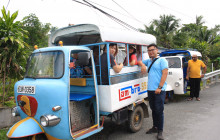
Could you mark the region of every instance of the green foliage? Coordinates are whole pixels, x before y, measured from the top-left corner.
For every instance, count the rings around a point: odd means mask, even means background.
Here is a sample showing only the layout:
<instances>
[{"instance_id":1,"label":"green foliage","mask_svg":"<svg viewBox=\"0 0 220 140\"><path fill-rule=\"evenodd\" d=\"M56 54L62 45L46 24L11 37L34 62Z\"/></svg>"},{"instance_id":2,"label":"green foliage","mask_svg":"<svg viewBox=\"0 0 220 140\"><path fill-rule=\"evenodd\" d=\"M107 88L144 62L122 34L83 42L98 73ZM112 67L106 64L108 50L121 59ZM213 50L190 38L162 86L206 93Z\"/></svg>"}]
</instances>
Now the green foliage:
<instances>
[{"instance_id":1,"label":"green foliage","mask_svg":"<svg viewBox=\"0 0 220 140\"><path fill-rule=\"evenodd\" d=\"M141 32L145 32L154 35L157 39L157 43L158 45L168 49L173 48L178 48L185 49L189 48L191 49L195 49L202 53L203 57L202 58L205 62L207 64L215 63L214 64L215 69L219 69L219 60L216 58L219 57L220 51L220 38L219 33L220 29L220 25L216 25L214 28L208 29L208 27L204 25L203 17L201 16L196 17L195 23L185 24L180 28L179 21L179 19L175 19L175 17L171 15L167 16L163 15L164 16L160 16L158 20L156 19L153 20L150 26L145 26L145 30L140 30Z\"/></svg>"},{"instance_id":2,"label":"green foliage","mask_svg":"<svg viewBox=\"0 0 220 140\"><path fill-rule=\"evenodd\" d=\"M9 129L3 128L4 129L0 129L0 140L8 140L7 136L6 135Z\"/></svg>"},{"instance_id":3,"label":"green foliage","mask_svg":"<svg viewBox=\"0 0 220 140\"><path fill-rule=\"evenodd\" d=\"M2 17L0 17L0 67L1 65L0 72L0 76L1 80L0 85L0 96L2 103L6 100L5 105L11 105L11 101L8 101L9 97L14 95L14 90L13 88L16 81L22 79L25 71L25 67L28 57L34 48L32 46L30 49L29 45L33 46L38 44L38 47L46 47L48 44L48 33L51 29L51 32L56 30L56 27L50 27L50 23L42 24L39 20L33 13L24 18L22 22L15 20L18 15L18 10L14 13L10 14L10 11L8 11L3 7L1 11L2 13Z\"/></svg>"},{"instance_id":4,"label":"green foliage","mask_svg":"<svg viewBox=\"0 0 220 140\"><path fill-rule=\"evenodd\" d=\"M15 104L14 100L8 100L10 101L5 101L5 104L4 105L8 107L15 107L16 106L16 102Z\"/></svg>"},{"instance_id":5,"label":"green foliage","mask_svg":"<svg viewBox=\"0 0 220 140\"><path fill-rule=\"evenodd\" d=\"M173 38L172 38L175 32L179 26L179 19L175 19L175 16L171 15L167 16L166 15L162 15L159 20L155 19L153 20L151 25L148 27L149 26L145 26L146 30L145 32L149 33L156 36L157 40L157 44L160 46L163 46L165 48L169 48L167 49L173 48Z\"/></svg>"},{"instance_id":6,"label":"green foliage","mask_svg":"<svg viewBox=\"0 0 220 140\"><path fill-rule=\"evenodd\" d=\"M206 61L207 64L208 56L208 55L210 52L209 44L207 42L203 41L204 42L199 41L194 38L190 38L187 43L186 47L188 48L192 48L198 50L200 53L201 51L202 57L203 55L202 59Z\"/></svg>"},{"instance_id":7,"label":"green foliage","mask_svg":"<svg viewBox=\"0 0 220 140\"><path fill-rule=\"evenodd\" d=\"M174 47L172 48L186 48L187 41L189 38L188 34L185 32L183 32L180 30L179 29L173 37L173 43Z\"/></svg>"},{"instance_id":8,"label":"green foliage","mask_svg":"<svg viewBox=\"0 0 220 140\"><path fill-rule=\"evenodd\" d=\"M57 27L51 27L51 31L50 29L51 34L59 28Z\"/></svg>"},{"instance_id":9,"label":"green foliage","mask_svg":"<svg viewBox=\"0 0 220 140\"><path fill-rule=\"evenodd\" d=\"M12 79L21 79L24 73L24 62L26 62L26 52L28 45L23 39L27 37L27 31L22 28L22 24L18 21L15 21L16 18L18 14L18 11L17 11L11 15L10 16L10 11L7 12L3 6L2 13L2 17L0 17L0 28L1 26L0 33L0 67L1 65L0 72L0 76L2 83L2 91L3 105L4 103L5 97L9 92L9 88L6 88L6 82L10 87Z\"/></svg>"},{"instance_id":10,"label":"green foliage","mask_svg":"<svg viewBox=\"0 0 220 140\"><path fill-rule=\"evenodd\" d=\"M30 15L23 18L23 28L28 31L29 35L28 36L30 37L24 40L31 46L37 45L39 48L48 46L48 32L49 32L51 28L51 24L49 23L43 24L39 21L38 17L34 14L30 14ZM53 29L55 28L54 26Z\"/></svg>"},{"instance_id":11,"label":"green foliage","mask_svg":"<svg viewBox=\"0 0 220 140\"><path fill-rule=\"evenodd\" d=\"M208 56L211 60L211 64L212 62L216 70L219 69L220 69L220 54L219 56L220 52L220 42L219 42L211 46L210 47L210 54Z\"/></svg>"},{"instance_id":12,"label":"green foliage","mask_svg":"<svg viewBox=\"0 0 220 140\"><path fill-rule=\"evenodd\" d=\"M0 17L1 20L0 25L2 27L0 31L0 55L1 53L0 58L1 69L0 73L2 74L4 72L8 73L7 75L14 78L20 78L22 70L22 66L23 68L25 66L20 63L26 60L24 54L25 56L25 47L29 47L27 43L23 41L23 38L27 37L27 31L23 30L22 27L21 23L18 21L15 22L15 20L18 14L18 12L13 13L10 17L10 11L6 12L4 7L3 6L2 13L3 17Z\"/></svg>"}]
</instances>

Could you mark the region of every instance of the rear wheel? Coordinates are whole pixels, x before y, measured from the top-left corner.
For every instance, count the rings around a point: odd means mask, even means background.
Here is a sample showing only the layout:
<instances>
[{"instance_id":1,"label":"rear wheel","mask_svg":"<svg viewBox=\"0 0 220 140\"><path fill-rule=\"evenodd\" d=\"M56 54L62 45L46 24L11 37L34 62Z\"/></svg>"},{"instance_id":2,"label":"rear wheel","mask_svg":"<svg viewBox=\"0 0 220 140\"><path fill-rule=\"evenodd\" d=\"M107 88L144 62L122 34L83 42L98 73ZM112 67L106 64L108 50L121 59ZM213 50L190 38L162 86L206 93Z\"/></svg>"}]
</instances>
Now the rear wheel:
<instances>
[{"instance_id":1,"label":"rear wheel","mask_svg":"<svg viewBox=\"0 0 220 140\"><path fill-rule=\"evenodd\" d=\"M164 104L170 103L169 102L169 92L166 92L166 94Z\"/></svg>"},{"instance_id":2,"label":"rear wheel","mask_svg":"<svg viewBox=\"0 0 220 140\"><path fill-rule=\"evenodd\" d=\"M166 104L173 100L173 96L174 92L173 90L171 91L166 91L166 95L164 103Z\"/></svg>"},{"instance_id":3,"label":"rear wheel","mask_svg":"<svg viewBox=\"0 0 220 140\"><path fill-rule=\"evenodd\" d=\"M129 112L128 120L129 130L132 132L136 132L140 130L143 124L144 116L143 108L141 106L137 106L132 112Z\"/></svg>"}]
</instances>

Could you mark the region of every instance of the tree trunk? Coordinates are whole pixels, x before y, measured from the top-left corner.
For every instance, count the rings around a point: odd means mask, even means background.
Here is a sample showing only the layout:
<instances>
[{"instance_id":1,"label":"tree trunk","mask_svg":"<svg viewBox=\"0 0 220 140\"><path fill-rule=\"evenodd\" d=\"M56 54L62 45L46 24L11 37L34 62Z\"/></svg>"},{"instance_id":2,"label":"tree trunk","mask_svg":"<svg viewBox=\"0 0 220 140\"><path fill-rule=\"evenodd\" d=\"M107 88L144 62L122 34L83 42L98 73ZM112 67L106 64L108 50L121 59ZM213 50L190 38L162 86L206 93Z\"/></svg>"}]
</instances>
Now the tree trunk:
<instances>
[{"instance_id":1,"label":"tree trunk","mask_svg":"<svg viewBox=\"0 0 220 140\"><path fill-rule=\"evenodd\" d=\"M10 79L9 82L8 87L6 92L6 96L9 92L10 88L12 79Z\"/></svg>"},{"instance_id":2,"label":"tree trunk","mask_svg":"<svg viewBox=\"0 0 220 140\"><path fill-rule=\"evenodd\" d=\"M5 98L5 91L6 77L6 70L4 70L3 81L3 97L2 95L3 99L3 103L2 103L4 106Z\"/></svg>"}]
</instances>

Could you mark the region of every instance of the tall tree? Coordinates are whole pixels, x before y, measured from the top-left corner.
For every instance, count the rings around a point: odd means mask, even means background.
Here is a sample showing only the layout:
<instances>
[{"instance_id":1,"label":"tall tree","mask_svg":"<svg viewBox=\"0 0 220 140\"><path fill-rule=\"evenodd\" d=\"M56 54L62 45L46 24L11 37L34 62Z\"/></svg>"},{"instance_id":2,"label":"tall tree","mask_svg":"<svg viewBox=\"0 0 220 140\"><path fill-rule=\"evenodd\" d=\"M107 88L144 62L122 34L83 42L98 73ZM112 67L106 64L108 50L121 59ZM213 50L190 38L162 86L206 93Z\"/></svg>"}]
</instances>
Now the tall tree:
<instances>
[{"instance_id":1,"label":"tall tree","mask_svg":"<svg viewBox=\"0 0 220 140\"><path fill-rule=\"evenodd\" d=\"M163 46L165 48L169 48L167 49L173 48L172 45L173 41L173 37L175 32L179 26L179 19L176 19L175 16L171 15L163 15L158 18L160 18L159 20L155 19L154 19L149 27L147 26L145 26L145 32L155 35L157 39L157 43L159 46Z\"/></svg>"},{"instance_id":2,"label":"tall tree","mask_svg":"<svg viewBox=\"0 0 220 140\"><path fill-rule=\"evenodd\" d=\"M23 18L23 21L24 29L28 31L29 35L28 36L30 37L24 40L31 46L38 45L39 48L48 46L48 32L49 32L51 28L51 24L49 23L43 24L39 21L38 17L34 14L30 14L30 15Z\"/></svg>"},{"instance_id":3,"label":"tall tree","mask_svg":"<svg viewBox=\"0 0 220 140\"><path fill-rule=\"evenodd\" d=\"M197 16L196 19L195 23L185 24L183 26L178 32L182 33L180 34L184 34L187 36L177 36L179 35L177 32L176 36L174 36L175 39L179 39L174 42L174 43L176 46L188 48L193 48L198 50L202 53L204 61L208 62L208 58L214 59L210 56L210 52L213 53L210 49L216 48L216 45L214 45L220 41L219 35L220 27L218 24L214 28L208 29L208 27L204 25L203 17L201 16ZM218 49L215 50L218 51ZM220 53L219 51L218 53Z\"/></svg>"},{"instance_id":4,"label":"tall tree","mask_svg":"<svg viewBox=\"0 0 220 140\"><path fill-rule=\"evenodd\" d=\"M50 33L51 32L52 33L58 29L58 27L51 27Z\"/></svg>"},{"instance_id":5,"label":"tall tree","mask_svg":"<svg viewBox=\"0 0 220 140\"><path fill-rule=\"evenodd\" d=\"M201 36L199 36L199 31L202 26L203 28L203 24L206 22L203 22L203 18L202 16L198 16L197 18L196 16L196 20L195 23L185 24L183 24L183 27L177 31L176 32L173 38L174 43L173 41L175 47L178 48L186 48L186 42L187 44L189 40L193 38L197 38Z\"/></svg>"},{"instance_id":6,"label":"tall tree","mask_svg":"<svg viewBox=\"0 0 220 140\"><path fill-rule=\"evenodd\" d=\"M22 28L22 24L18 21L15 21L16 18L18 14L18 11L17 11L11 15L10 16L10 11L7 12L4 7L1 11L2 13L2 17L0 17L0 67L1 65L0 72L0 77L3 84L3 103L4 105L5 94L7 94L6 87L6 83L9 83L10 86L11 80L13 78L21 78L24 66L24 62L26 58L26 50L25 50L28 45L23 39L28 37L27 36L27 31L26 31Z\"/></svg>"},{"instance_id":7,"label":"tall tree","mask_svg":"<svg viewBox=\"0 0 220 140\"><path fill-rule=\"evenodd\" d=\"M204 26L202 25L206 22L203 21L203 16L199 16L197 17L196 15L196 20L195 25L196 23L197 27L202 26Z\"/></svg>"}]
</instances>

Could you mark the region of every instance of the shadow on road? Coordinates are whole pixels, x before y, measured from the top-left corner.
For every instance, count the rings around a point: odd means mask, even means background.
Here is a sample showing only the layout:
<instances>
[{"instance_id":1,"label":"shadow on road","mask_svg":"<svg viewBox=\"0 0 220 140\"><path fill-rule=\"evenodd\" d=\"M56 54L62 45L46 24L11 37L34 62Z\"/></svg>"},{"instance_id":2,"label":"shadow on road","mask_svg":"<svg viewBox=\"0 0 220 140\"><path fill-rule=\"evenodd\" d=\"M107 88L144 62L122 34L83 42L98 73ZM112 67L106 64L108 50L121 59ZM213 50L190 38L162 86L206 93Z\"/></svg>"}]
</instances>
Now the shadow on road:
<instances>
[{"instance_id":1,"label":"shadow on road","mask_svg":"<svg viewBox=\"0 0 220 140\"><path fill-rule=\"evenodd\" d=\"M115 133L130 134L130 133L127 128L127 123L124 123L120 125L118 125L114 122L112 122L110 118L105 118L104 129L100 132L87 138L86 140L108 140L109 136Z\"/></svg>"},{"instance_id":2,"label":"shadow on road","mask_svg":"<svg viewBox=\"0 0 220 140\"><path fill-rule=\"evenodd\" d=\"M187 100L187 99L189 96L189 94L186 94L182 95L174 95L172 100L169 102L176 102L174 103L178 102L181 102Z\"/></svg>"}]
</instances>

